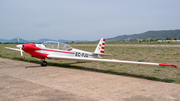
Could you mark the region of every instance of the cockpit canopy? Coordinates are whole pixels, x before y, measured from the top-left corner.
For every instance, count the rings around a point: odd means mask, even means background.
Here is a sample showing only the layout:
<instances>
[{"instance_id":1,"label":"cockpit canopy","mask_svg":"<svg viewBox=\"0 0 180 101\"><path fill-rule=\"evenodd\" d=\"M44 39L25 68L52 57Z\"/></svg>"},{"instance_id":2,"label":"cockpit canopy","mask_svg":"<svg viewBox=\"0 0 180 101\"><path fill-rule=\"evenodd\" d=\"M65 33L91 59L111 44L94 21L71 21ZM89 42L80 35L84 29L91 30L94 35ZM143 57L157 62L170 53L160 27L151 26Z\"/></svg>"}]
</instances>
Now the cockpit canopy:
<instances>
[{"instance_id":1,"label":"cockpit canopy","mask_svg":"<svg viewBox=\"0 0 180 101\"><path fill-rule=\"evenodd\" d=\"M69 51L72 50L72 47L66 44L59 42L51 41L47 41L42 44L47 48L56 49L65 50Z\"/></svg>"}]
</instances>

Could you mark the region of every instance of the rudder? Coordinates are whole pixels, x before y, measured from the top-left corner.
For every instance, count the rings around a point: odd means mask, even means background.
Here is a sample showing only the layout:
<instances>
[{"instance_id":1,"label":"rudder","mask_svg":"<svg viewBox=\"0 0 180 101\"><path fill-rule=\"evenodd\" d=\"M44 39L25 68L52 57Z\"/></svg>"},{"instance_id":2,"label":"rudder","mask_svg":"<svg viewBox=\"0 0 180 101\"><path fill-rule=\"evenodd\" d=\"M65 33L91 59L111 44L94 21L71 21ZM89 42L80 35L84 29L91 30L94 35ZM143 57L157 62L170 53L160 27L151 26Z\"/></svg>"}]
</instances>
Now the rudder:
<instances>
[{"instance_id":1,"label":"rudder","mask_svg":"<svg viewBox=\"0 0 180 101\"><path fill-rule=\"evenodd\" d=\"M98 44L94 53L99 53L97 54L101 53L99 54L104 54L105 41L105 39L103 38L101 38Z\"/></svg>"}]
</instances>

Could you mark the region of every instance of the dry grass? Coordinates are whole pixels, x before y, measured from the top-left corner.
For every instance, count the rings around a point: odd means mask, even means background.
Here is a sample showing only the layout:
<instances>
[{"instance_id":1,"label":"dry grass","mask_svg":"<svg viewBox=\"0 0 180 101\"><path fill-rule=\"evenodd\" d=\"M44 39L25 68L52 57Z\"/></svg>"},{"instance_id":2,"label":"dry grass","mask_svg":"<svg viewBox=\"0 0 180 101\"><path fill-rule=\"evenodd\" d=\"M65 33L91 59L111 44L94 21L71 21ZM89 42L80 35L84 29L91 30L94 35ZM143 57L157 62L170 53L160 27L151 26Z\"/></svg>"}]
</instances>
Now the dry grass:
<instances>
[{"instance_id":1,"label":"dry grass","mask_svg":"<svg viewBox=\"0 0 180 101\"><path fill-rule=\"evenodd\" d=\"M180 56L179 49L176 47L170 47L172 48L164 47L148 47L148 45L146 45L142 47L135 46L129 45L124 45L116 43L115 45L113 44L108 44L105 48L105 53L114 55L111 57L104 57L106 58L122 60L134 61L145 62L151 62L160 63L173 64L178 66L178 68L176 69L172 67L154 66L139 65L120 64L108 63L100 62L102 63L90 62L71 61L63 60L47 60L48 64L48 65L61 66L59 67L69 68L73 68L86 70L95 71L114 74L118 75L122 75L135 77L147 79L151 80L155 80L159 81L168 82L180 83ZM19 60L32 62L39 63L39 59L36 59L25 53L24 56L27 58L24 60L20 58L20 53L16 51L10 50L4 48L5 46L10 47L15 47L15 45L9 44L0 44L0 57ZM83 50L93 52L95 49L97 44L71 44L72 47ZM140 45L141 46L140 44L136 44L136 45Z\"/></svg>"}]
</instances>

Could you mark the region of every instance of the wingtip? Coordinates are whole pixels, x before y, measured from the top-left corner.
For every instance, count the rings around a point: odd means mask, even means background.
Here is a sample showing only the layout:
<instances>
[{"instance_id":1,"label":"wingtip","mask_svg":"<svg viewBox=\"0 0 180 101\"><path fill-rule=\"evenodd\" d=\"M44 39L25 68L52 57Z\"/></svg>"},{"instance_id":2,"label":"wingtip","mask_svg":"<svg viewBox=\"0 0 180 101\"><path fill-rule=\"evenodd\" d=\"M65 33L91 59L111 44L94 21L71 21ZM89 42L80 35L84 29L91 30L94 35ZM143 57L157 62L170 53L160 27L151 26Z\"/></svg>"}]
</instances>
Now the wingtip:
<instances>
[{"instance_id":1,"label":"wingtip","mask_svg":"<svg viewBox=\"0 0 180 101\"><path fill-rule=\"evenodd\" d=\"M161 66L171 66L175 68L177 68L177 66L172 64L158 64Z\"/></svg>"},{"instance_id":2,"label":"wingtip","mask_svg":"<svg viewBox=\"0 0 180 101\"><path fill-rule=\"evenodd\" d=\"M177 68L176 64L175 66L174 64L173 67Z\"/></svg>"}]
</instances>

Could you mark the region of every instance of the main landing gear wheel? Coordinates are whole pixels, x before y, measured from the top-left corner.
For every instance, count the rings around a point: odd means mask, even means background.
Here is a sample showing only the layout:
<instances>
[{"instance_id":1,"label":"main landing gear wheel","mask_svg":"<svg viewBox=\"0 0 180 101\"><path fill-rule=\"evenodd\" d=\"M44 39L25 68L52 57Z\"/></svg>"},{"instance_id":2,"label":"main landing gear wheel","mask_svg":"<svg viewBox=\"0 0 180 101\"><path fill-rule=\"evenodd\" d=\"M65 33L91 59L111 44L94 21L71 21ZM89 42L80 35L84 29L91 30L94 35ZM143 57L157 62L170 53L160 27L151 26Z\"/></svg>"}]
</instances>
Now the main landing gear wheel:
<instances>
[{"instance_id":1,"label":"main landing gear wheel","mask_svg":"<svg viewBox=\"0 0 180 101\"><path fill-rule=\"evenodd\" d=\"M41 66L46 66L47 64L47 62L43 60L41 60Z\"/></svg>"}]
</instances>

